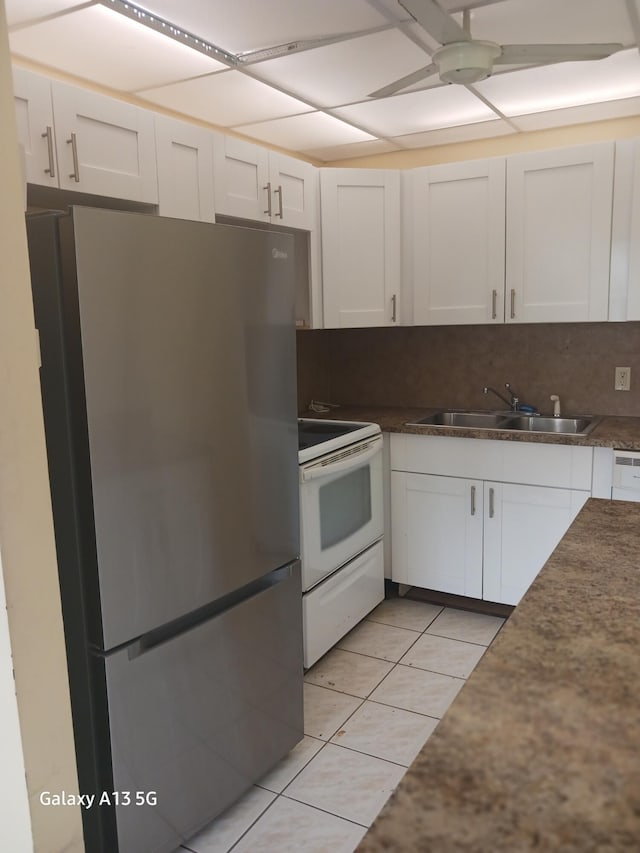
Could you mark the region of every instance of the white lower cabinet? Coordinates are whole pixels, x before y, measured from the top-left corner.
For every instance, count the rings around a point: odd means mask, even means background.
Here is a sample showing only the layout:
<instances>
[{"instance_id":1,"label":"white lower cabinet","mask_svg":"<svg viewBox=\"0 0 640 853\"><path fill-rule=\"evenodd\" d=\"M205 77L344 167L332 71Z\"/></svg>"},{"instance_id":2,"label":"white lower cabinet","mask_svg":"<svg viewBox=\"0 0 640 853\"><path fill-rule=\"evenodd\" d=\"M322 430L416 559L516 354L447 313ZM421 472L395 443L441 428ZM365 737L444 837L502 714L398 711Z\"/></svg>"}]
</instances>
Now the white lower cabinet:
<instances>
[{"instance_id":1,"label":"white lower cabinet","mask_svg":"<svg viewBox=\"0 0 640 853\"><path fill-rule=\"evenodd\" d=\"M477 598L482 598L482 484L476 481L459 478L392 471L391 479L392 527L392 553L393 579L406 584Z\"/></svg>"},{"instance_id":2,"label":"white lower cabinet","mask_svg":"<svg viewBox=\"0 0 640 853\"><path fill-rule=\"evenodd\" d=\"M400 583L507 604L517 604L591 493L592 448L464 439L392 435L391 474L392 538L392 579ZM534 483L504 481L510 476L521 481L526 474ZM424 473L431 467L437 474Z\"/></svg>"},{"instance_id":3,"label":"white lower cabinet","mask_svg":"<svg viewBox=\"0 0 640 853\"><path fill-rule=\"evenodd\" d=\"M482 599L509 604L517 604L551 554L589 496L589 492L516 484L484 482L484 529Z\"/></svg>"}]
</instances>

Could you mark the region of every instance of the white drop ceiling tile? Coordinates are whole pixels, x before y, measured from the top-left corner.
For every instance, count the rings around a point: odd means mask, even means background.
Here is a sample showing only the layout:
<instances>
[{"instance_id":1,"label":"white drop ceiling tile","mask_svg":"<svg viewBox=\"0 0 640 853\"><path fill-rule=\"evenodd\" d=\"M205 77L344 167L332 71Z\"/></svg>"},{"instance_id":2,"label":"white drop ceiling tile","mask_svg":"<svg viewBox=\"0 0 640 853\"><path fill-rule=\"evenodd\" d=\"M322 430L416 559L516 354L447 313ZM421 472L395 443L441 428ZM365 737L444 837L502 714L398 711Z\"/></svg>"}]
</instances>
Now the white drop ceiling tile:
<instances>
[{"instance_id":1,"label":"white drop ceiling tile","mask_svg":"<svg viewBox=\"0 0 640 853\"><path fill-rule=\"evenodd\" d=\"M14 31L10 35L10 48L15 54L76 76L119 90L132 91L215 71L227 67L219 62L100 5L96 5Z\"/></svg>"},{"instance_id":2,"label":"white drop ceiling tile","mask_svg":"<svg viewBox=\"0 0 640 853\"><path fill-rule=\"evenodd\" d=\"M190 0L179 3L174 0L138 0L144 8L232 53L240 53L299 40L325 37L344 32L354 32L386 24L386 19L365 0L268 0Z\"/></svg>"},{"instance_id":3,"label":"white drop ceiling tile","mask_svg":"<svg viewBox=\"0 0 640 853\"><path fill-rule=\"evenodd\" d=\"M392 81L418 69L431 61L428 55L398 30L389 30L331 45L259 63L251 66L253 72L262 79L285 88L295 94L314 101L318 106L329 107L362 100L372 92Z\"/></svg>"},{"instance_id":4,"label":"white drop ceiling tile","mask_svg":"<svg viewBox=\"0 0 640 853\"><path fill-rule=\"evenodd\" d=\"M386 137L391 137L491 119L496 114L481 101L461 86L450 85L396 96L384 99L374 100L335 110L335 114L362 127L366 127L371 133Z\"/></svg>"},{"instance_id":5,"label":"white drop ceiling tile","mask_svg":"<svg viewBox=\"0 0 640 853\"><path fill-rule=\"evenodd\" d=\"M640 115L640 97L631 98L601 103L584 105L563 109L518 116L514 116L512 120L521 131L535 131L565 126Z\"/></svg>"},{"instance_id":6,"label":"white drop ceiling tile","mask_svg":"<svg viewBox=\"0 0 640 853\"><path fill-rule=\"evenodd\" d=\"M311 111L312 108L294 98L282 93L259 81L249 77L239 71L231 70L170 85L138 92L140 97L170 109L223 127L258 122Z\"/></svg>"},{"instance_id":7,"label":"white drop ceiling tile","mask_svg":"<svg viewBox=\"0 0 640 853\"><path fill-rule=\"evenodd\" d=\"M370 140L375 137L320 111L267 122L237 127L236 130L253 138L270 144L301 152L321 148Z\"/></svg>"},{"instance_id":8,"label":"white drop ceiling tile","mask_svg":"<svg viewBox=\"0 0 640 853\"><path fill-rule=\"evenodd\" d=\"M82 0L5 0L5 9L8 26L12 26L30 21L36 20L44 16L55 14L73 7L81 5Z\"/></svg>"},{"instance_id":9,"label":"white drop ceiling tile","mask_svg":"<svg viewBox=\"0 0 640 853\"><path fill-rule=\"evenodd\" d=\"M521 70L502 75L497 75L475 84L475 88L505 115L512 116L633 97L640 94L640 53L632 49L615 54L605 59L587 62L562 63Z\"/></svg>"},{"instance_id":10,"label":"white drop ceiling tile","mask_svg":"<svg viewBox=\"0 0 640 853\"><path fill-rule=\"evenodd\" d=\"M480 7L471 11L471 32L474 38L490 40L501 44L510 43L540 43L620 42L626 45L633 43L633 36L623 0L522 0L506 0L502 2Z\"/></svg>"},{"instance_id":11,"label":"white drop ceiling tile","mask_svg":"<svg viewBox=\"0 0 640 853\"><path fill-rule=\"evenodd\" d=\"M321 161L328 162L383 154L401 150L400 146L391 141L379 140L368 141L334 146L330 146L305 150L303 153L310 157Z\"/></svg>"},{"instance_id":12,"label":"white drop ceiling tile","mask_svg":"<svg viewBox=\"0 0 640 853\"><path fill-rule=\"evenodd\" d=\"M395 137L393 141L400 145L404 149L413 149L451 144L508 135L516 133L515 129L500 118L495 120L460 126L444 128L427 132Z\"/></svg>"}]
</instances>

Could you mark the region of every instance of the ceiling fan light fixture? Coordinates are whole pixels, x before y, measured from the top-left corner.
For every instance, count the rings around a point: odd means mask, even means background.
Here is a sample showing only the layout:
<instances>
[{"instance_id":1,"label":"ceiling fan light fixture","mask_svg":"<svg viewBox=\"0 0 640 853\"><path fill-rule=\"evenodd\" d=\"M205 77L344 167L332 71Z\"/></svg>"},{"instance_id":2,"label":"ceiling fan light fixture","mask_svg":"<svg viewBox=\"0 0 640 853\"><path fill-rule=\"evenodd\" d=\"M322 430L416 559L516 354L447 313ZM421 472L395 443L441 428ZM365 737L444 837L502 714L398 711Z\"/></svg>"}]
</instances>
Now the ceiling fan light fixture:
<instances>
[{"instance_id":1,"label":"ceiling fan light fixture","mask_svg":"<svg viewBox=\"0 0 640 853\"><path fill-rule=\"evenodd\" d=\"M492 42L476 40L450 43L438 49L433 55L433 60L437 64L441 80L448 83L467 84L475 83L488 77L492 73L494 60L501 54L501 47L497 44Z\"/></svg>"}]
</instances>

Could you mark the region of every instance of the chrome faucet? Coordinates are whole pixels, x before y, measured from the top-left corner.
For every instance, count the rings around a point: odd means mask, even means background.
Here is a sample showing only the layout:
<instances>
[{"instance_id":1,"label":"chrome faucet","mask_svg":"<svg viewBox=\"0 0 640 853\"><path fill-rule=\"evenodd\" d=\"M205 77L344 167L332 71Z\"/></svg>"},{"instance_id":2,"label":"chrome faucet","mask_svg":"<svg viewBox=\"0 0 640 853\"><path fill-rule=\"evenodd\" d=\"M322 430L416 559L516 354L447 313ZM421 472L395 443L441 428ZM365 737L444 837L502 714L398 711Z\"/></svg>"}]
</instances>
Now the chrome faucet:
<instances>
[{"instance_id":1,"label":"chrome faucet","mask_svg":"<svg viewBox=\"0 0 640 853\"><path fill-rule=\"evenodd\" d=\"M504 384L512 399L508 399L495 389L489 386L485 386L482 393L486 394L491 391L494 394L505 403L508 407L514 411L518 411L519 399L509 383Z\"/></svg>"}]
</instances>

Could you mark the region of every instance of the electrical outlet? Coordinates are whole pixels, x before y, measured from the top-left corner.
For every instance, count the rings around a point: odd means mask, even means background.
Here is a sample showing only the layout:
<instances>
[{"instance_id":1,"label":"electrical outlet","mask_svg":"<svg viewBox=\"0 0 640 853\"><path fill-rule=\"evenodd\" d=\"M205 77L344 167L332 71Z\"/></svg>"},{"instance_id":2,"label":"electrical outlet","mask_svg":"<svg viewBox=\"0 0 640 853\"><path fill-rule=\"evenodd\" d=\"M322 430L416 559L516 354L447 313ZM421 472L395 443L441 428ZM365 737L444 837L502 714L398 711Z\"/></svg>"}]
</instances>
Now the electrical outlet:
<instances>
[{"instance_id":1,"label":"electrical outlet","mask_svg":"<svg viewBox=\"0 0 640 853\"><path fill-rule=\"evenodd\" d=\"M630 383L631 367L615 367L615 375L614 390L619 391L630 391Z\"/></svg>"}]
</instances>

